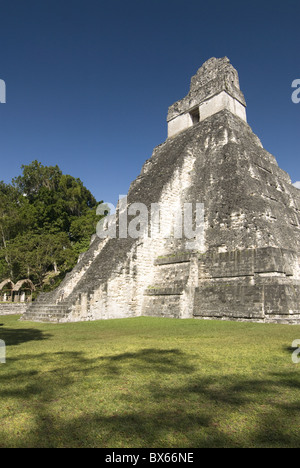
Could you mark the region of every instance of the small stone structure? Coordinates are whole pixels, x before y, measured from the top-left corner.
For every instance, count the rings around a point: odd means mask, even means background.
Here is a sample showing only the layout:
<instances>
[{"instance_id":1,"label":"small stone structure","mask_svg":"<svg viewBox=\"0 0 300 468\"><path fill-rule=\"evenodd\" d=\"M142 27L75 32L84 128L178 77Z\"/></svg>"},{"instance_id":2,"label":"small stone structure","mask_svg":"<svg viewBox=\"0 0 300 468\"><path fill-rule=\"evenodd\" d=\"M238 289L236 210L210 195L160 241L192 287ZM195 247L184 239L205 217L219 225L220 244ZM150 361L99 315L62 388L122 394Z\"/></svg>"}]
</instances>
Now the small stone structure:
<instances>
[{"instance_id":1,"label":"small stone structure","mask_svg":"<svg viewBox=\"0 0 300 468\"><path fill-rule=\"evenodd\" d=\"M18 314L22 314L26 311L27 306L32 300L32 294L35 289L35 287L31 280L27 279L21 280L14 284L10 279L6 279L0 283L0 315Z\"/></svg>"},{"instance_id":2,"label":"small stone structure","mask_svg":"<svg viewBox=\"0 0 300 468\"><path fill-rule=\"evenodd\" d=\"M17 282L13 289L13 301L15 302L24 303L31 302L32 300L32 296L33 292L35 289L35 287L31 280L27 279L24 279Z\"/></svg>"},{"instance_id":3,"label":"small stone structure","mask_svg":"<svg viewBox=\"0 0 300 468\"><path fill-rule=\"evenodd\" d=\"M14 284L10 279L6 279L0 283L0 302L12 302L13 300L13 289L15 285Z\"/></svg>"},{"instance_id":4,"label":"small stone structure","mask_svg":"<svg viewBox=\"0 0 300 468\"><path fill-rule=\"evenodd\" d=\"M89 249L56 290L42 295L29 307L21 319L27 320L61 322L131 317L143 315L178 318L192 318L292 323L300 323L300 190L293 186L287 173L278 167L275 157L266 151L246 121L245 100L239 88L238 74L226 57L220 59L212 58L203 65L192 79L190 92L186 97L171 106L168 113L168 139L156 148L129 190L126 209L137 202L145 205L150 213L153 204L158 204L165 214L161 219L162 226L172 234L173 222L170 213L181 211L185 203L204 204L203 237L193 250L187 247L187 239L174 236L121 237L102 239L95 237ZM117 212L117 220L125 212L120 203Z\"/></svg>"}]
</instances>

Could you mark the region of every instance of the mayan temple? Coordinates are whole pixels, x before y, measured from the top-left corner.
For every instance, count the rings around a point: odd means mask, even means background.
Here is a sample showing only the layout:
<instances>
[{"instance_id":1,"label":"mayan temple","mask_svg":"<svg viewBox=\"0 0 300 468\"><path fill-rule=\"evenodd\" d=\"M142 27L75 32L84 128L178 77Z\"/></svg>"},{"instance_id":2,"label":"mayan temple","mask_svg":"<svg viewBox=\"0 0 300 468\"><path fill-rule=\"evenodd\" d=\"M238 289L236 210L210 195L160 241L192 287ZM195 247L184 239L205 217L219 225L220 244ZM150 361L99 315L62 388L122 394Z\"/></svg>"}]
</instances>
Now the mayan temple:
<instances>
[{"instance_id":1,"label":"mayan temple","mask_svg":"<svg viewBox=\"0 0 300 468\"><path fill-rule=\"evenodd\" d=\"M117 235L104 238L95 235L89 249L55 291L41 295L28 308L22 320L62 322L145 316L234 320L265 322L300 323L300 270L299 266L300 238L299 233L300 191L292 185L289 175L279 168L274 156L266 151L247 123L245 98L239 87L238 73L226 57L221 59L213 58L204 63L192 79L188 95L170 107L168 113L168 139L155 148L150 159L146 161L139 176L131 185L127 197L119 203L115 217ZM174 226L175 213L183 213L184 206L203 207L200 235L194 230L194 238L179 235ZM126 218L129 224L134 219L132 207L137 203L145 205L153 224L140 237L125 235L121 220ZM160 207L159 216L152 207ZM198 225L193 214L193 225Z\"/></svg>"}]
</instances>

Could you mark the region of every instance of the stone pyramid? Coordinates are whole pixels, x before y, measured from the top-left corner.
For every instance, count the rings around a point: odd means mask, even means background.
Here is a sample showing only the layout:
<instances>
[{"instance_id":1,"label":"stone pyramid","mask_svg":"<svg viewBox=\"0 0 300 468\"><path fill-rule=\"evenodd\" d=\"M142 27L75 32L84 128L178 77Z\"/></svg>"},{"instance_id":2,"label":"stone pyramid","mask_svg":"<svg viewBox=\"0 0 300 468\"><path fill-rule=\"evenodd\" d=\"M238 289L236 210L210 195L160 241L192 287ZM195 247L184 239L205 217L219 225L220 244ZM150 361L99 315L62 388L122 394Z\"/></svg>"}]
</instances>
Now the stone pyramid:
<instances>
[{"instance_id":1,"label":"stone pyramid","mask_svg":"<svg viewBox=\"0 0 300 468\"><path fill-rule=\"evenodd\" d=\"M141 173L131 185L127 197L120 201L116 214L106 218L108 225L101 227L102 238L95 236L89 249L57 289L50 293L40 295L23 316L23 320L62 322L130 317L143 315L178 318L192 318L294 323L300 323L300 273L299 262L300 242L299 229L300 191L292 185L289 175L279 168L273 155L267 152L246 121L246 103L239 86L238 74L226 57L220 59L212 58L203 64L191 81L190 91L186 97L171 106L168 113L168 138L164 143L155 148L151 158L144 164ZM192 225L191 236L184 235L181 223L185 215ZM140 236L128 235L130 222L138 230L139 224ZM109 226L115 227L116 236L103 236ZM139 218L137 208L143 206L149 217Z\"/></svg>"}]
</instances>

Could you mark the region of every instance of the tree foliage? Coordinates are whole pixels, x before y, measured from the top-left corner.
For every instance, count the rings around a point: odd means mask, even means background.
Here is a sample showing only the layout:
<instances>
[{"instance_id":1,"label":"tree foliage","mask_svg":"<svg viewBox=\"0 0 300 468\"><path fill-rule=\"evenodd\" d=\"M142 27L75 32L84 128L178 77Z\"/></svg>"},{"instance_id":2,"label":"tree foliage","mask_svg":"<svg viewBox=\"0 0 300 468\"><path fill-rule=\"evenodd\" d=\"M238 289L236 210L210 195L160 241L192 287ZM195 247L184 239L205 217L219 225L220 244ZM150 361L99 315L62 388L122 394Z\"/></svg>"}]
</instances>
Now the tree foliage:
<instances>
[{"instance_id":1,"label":"tree foliage","mask_svg":"<svg viewBox=\"0 0 300 468\"><path fill-rule=\"evenodd\" d=\"M33 161L30 165L22 165L22 174L14 179L10 185L0 181L0 280L9 277L15 282L23 278L29 278L40 288L49 287L49 278L58 276L62 279L66 272L72 269L78 259L78 255L87 249L99 218L96 214L97 202L89 190L85 187L80 179L62 173L58 166L43 166L39 161Z\"/></svg>"}]
</instances>

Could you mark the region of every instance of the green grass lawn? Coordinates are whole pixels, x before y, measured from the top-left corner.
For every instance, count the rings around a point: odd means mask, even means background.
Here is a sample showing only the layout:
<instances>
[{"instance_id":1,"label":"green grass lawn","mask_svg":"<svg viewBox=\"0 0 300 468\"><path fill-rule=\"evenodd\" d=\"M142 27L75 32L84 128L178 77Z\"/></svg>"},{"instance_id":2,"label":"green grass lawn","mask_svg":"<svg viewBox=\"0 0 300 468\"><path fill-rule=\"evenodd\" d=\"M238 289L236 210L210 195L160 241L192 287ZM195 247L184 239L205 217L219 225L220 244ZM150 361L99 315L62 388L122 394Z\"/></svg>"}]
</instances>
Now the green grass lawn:
<instances>
[{"instance_id":1,"label":"green grass lawn","mask_svg":"<svg viewBox=\"0 0 300 468\"><path fill-rule=\"evenodd\" d=\"M6 342L6 364L0 364L0 409L1 413L0 436L0 447L105 447L109 448L142 447L188 448L203 447L300 447L300 365L292 363L292 342L300 337L300 326L213 321L140 318L54 325L18 321L19 316L0 316L0 338Z\"/></svg>"}]
</instances>

